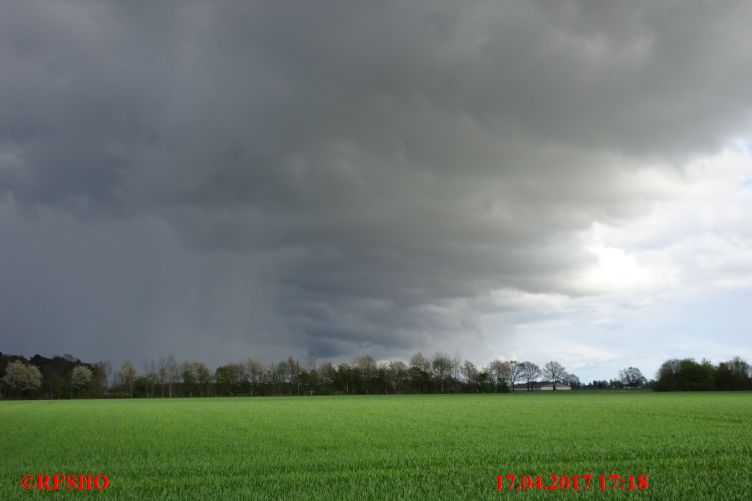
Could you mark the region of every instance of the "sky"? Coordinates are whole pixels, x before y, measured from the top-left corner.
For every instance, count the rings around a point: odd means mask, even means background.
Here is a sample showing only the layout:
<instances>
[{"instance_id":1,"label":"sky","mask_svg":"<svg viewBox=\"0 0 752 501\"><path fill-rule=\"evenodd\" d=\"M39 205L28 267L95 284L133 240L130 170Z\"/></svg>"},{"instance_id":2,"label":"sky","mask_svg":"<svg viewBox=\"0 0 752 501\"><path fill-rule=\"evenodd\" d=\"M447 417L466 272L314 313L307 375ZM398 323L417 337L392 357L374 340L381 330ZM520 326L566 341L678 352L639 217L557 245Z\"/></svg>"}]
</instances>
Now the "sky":
<instances>
[{"instance_id":1,"label":"sky","mask_svg":"<svg viewBox=\"0 0 752 501\"><path fill-rule=\"evenodd\" d=\"M202 359L212 366L253 357L268 361L294 356L344 361L368 353L379 361L442 352L483 365L494 358L559 362L583 380L614 378L621 367L637 366L650 378L666 358L752 359L752 30L752 4L747 2L453 1L213 1L135 2L80 0L41 2L12 0L0 3L0 351L24 355L69 353L84 360L136 361L173 354L179 359Z\"/></svg>"}]
</instances>

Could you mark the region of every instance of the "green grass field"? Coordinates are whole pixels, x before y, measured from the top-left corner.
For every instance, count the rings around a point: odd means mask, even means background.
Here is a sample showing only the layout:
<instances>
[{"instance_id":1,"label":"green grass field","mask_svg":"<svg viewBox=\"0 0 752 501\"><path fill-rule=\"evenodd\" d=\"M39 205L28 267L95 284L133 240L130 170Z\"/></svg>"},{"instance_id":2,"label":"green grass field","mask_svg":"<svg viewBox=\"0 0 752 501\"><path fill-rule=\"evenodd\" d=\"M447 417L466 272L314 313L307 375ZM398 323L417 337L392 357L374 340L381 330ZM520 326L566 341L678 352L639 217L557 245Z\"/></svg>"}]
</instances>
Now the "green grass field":
<instances>
[{"instance_id":1,"label":"green grass field","mask_svg":"<svg viewBox=\"0 0 752 501\"><path fill-rule=\"evenodd\" d=\"M88 496L88 492L27 492L20 487L20 477L27 473L86 472L107 474L110 488L96 495L118 499L279 499L524 499L647 497L658 499L752 499L752 393L614 393L560 392L527 394L419 396L369 396L146 400L0 401L0 499ZM592 474L649 475L649 488L641 492L600 492L595 481L587 492L497 491L495 475L504 474Z\"/></svg>"}]
</instances>

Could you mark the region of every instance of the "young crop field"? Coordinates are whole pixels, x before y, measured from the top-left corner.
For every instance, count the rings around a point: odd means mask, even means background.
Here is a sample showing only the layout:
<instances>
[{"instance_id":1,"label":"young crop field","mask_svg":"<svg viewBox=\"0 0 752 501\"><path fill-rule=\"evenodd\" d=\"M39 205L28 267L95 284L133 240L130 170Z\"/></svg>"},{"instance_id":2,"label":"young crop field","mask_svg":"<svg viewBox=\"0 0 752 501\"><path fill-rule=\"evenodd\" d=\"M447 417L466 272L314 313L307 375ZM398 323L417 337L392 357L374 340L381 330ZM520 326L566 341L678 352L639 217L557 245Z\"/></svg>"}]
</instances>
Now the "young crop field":
<instances>
[{"instance_id":1,"label":"young crop field","mask_svg":"<svg viewBox=\"0 0 752 501\"><path fill-rule=\"evenodd\" d=\"M558 499L644 497L659 499L752 499L752 393L538 392L530 394L302 397L41 401L0 401L0 499L26 499L50 496L71 499L93 493L24 491L19 481L24 474L101 473L109 476L110 486L94 495L115 499L467 499ZM599 489L595 479L588 490L547 492L538 490L497 490L497 474L541 475L547 484L551 475L648 475L649 483L646 490Z\"/></svg>"}]
</instances>

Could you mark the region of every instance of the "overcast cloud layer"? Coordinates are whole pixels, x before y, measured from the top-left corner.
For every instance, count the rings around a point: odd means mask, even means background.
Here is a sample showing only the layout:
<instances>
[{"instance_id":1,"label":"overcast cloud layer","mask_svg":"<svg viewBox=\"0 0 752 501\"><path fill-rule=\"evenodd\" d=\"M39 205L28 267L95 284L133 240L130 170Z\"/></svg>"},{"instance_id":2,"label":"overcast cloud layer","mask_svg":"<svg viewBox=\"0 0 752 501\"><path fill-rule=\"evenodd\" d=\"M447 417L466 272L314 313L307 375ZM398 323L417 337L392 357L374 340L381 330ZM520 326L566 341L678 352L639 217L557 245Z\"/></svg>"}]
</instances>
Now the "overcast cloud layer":
<instances>
[{"instance_id":1,"label":"overcast cloud layer","mask_svg":"<svg viewBox=\"0 0 752 501\"><path fill-rule=\"evenodd\" d=\"M268 360L288 356L405 358L415 351L443 351L483 363L495 357L559 361L584 379L612 377L624 365L638 365L650 376L661 361L672 356L752 357L748 304L752 296L752 4L745 2L447 1L317 2L71 2L8 1L0 5L0 351L15 353L71 353L84 359L141 360L173 353L180 358L201 358L214 365L253 356Z\"/></svg>"}]
</instances>

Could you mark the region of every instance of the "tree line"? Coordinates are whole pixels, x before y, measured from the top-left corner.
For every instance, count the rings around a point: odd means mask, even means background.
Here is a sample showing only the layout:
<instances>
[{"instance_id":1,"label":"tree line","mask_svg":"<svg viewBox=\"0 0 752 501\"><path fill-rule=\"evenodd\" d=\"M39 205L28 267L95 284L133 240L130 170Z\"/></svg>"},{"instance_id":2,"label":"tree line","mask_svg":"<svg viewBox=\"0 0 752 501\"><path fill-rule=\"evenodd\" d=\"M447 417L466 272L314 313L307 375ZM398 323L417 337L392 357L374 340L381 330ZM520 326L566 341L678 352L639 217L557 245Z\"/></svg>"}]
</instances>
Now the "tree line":
<instances>
[{"instance_id":1,"label":"tree line","mask_svg":"<svg viewBox=\"0 0 752 501\"><path fill-rule=\"evenodd\" d=\"M429 358L420 353L414 354L408 362L397 360L379 363L373 357L366 355L336 365L329 361L307 360L305 364L292 357L268 364L252 358L240 363L225 364L212 371L200 360L178 362L172 355L145 363L141 370L128 360L114 370L108 362L85 363L69 355L48 358L37 355L28 360L22 356L0 354L0 396L7 398L164 397L355 394L462 393L483 393L506 392L516 389L533 390L533 384L542 378L553 385L562 384L579 387L579 379L556 361L549 361L542 368L530 361L494 360L484 367L439 353Z\"/></svg>"},{"instance_id":2,"label":"tree line","mask_svg":"<svg viewBox=\"0 0 752 501\"><path fill-rule=\"evenodd\" d=\"M464 393L486 393L533 390L535 382L544 381L555 386L565 384L575 389L628 389L649 388L660 391L705 390L739 390L752 389L752 371L749 364L739 357L715 365L705 360L699 363L691 359L665 361L654 380L648 381L637 367L628 367L620 371L616 379L593 382L583 385L557 361L549 361L541 367L530 361L494 360L482 367L438 352L430 358L416 352L407 362L398 360L379 363L369 355L355 358L352 362L335 364L327 360L319 362L311 358L304 365L293 357L267 364L251 357L244 362L224 364L212 371L200 360L178 362L172 355L145 363L141 370L128 360L115 370L108 362L86 363L70 355L47 358L36 354L32 359L0 353L0 398L194 397L231 396L353 394Z\"/></svg>"}]
</instances>

